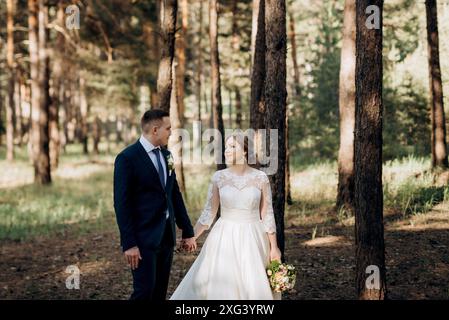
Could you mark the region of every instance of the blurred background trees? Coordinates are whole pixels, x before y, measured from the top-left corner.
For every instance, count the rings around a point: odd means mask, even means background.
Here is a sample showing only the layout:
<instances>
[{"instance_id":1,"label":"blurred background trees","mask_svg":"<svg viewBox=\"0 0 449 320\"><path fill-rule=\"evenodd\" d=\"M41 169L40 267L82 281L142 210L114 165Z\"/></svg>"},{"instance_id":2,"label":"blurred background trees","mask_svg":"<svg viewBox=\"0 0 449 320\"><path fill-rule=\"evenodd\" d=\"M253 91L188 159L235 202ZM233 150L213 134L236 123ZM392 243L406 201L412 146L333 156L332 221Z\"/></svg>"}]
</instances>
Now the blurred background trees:
<instances>
[{"instance_id":1,"label":"blurred background trees","mask_svg":"<svg viewBox=\"0 0 449 320\"><path fill-rule=\"evenodd\" d=\"M83 157L95 160L97 156L113 154L138 138L140 115L149 108L169 109L174 130L180 128L197 133L193 146L200 146L201 134L208 128L215 128L223 132L229 128L278 128L278 172L270 177L280 246L284 252L285 203L291 206L297 204L294 194L302 181L296 180L298 168L332 162L332 176L337 178L330 212L339 217L347 210L349 216L356 214L359 238L370 234L377 240L379 256L383 254L382 209L382 187L388 191L390 185L372 184L367 173L378 170L387 162L416 157L430 158L429 169L447 170L447 124L449 81L449 35L449 2L430 0L423 1L405 0L374 1L383 5L383 33L376 43L381 45L381 54L358 70L360 79L371 79L373 70L382 74L362 87L369 92L356 92L356 0L160 0L156 1L134 0L0 0L0 150L7 165L26 162L34 171L34 182L38 185L51 185L53 177L72 147L78 148ZM375 136L376 151L365 149L367 140L354 141L357 108L366 107L366 103L356 104L356 96L367 101L380 92L382 97L371 105L382 113L372 123L359 115L359 127ZM184 176L183 150L174 151L180 187L186 196L198 197L189 193ZM376 188L376 197L372 211L362 209L370 188ZM354 148L358 142L359 157L354 159ZM362 224L371 216L376 224ZM357 258L371 260L362 251ZM411 209L409 199L403 212ZM395 204L387 192L386 200ZM382 61L381 68L372 61Z\"/></svg>"}]
</instances>

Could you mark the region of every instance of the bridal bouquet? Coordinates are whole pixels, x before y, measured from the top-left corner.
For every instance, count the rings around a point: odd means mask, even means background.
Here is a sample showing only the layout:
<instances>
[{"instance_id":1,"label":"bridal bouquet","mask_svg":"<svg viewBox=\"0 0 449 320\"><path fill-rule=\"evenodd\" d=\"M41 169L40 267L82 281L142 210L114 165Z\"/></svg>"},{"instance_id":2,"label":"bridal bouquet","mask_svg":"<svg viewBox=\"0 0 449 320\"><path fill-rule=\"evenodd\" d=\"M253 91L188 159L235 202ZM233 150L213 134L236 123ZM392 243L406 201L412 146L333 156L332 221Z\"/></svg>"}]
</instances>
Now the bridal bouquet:
<instances>
[{"instance_id":1,"label":"bridal bouquet","mask_svg":"<svg viewBox=\"0 0 449 320\"><path fill-rule=\"evenodd\" d=\"M270 264L267 269L267 273L270 283L272 289L276 292L283 292L289 290L293 290L296 280L296 273L297 273L296 269L293 265L289 264L282 263L274 259Z\"/></svg>"}]
</instances>

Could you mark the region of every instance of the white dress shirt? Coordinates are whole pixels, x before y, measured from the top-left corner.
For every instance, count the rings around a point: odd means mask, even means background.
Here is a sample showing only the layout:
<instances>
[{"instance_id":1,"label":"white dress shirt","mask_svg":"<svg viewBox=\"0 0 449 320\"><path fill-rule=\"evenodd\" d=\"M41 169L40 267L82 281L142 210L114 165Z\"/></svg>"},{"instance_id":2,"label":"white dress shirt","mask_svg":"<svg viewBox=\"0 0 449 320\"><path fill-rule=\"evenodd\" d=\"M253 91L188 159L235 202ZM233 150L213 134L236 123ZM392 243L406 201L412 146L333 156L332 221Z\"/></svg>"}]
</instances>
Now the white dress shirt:
<instances>
[{"instance_id":1,"label":"white dress shirt","mask_svg":"<svg viewBox=\"0 0 449 320\"><path fill-rule=\"evenodd\" d=\"M139 141L142 145L149 156L156 169L157 172L158 170L158 166L157 162L156 155L152 150L156 148L160 149L160 146L156 147L142 135L141 136L139 140ZM166 184L167 178L167 170L165 160L163 157L162 151L159 152L160 157L160 161L162 165L164 173L164 180ZM167 208L166 215L167 220L169 217L169 213Z\"/></svg>"}]
</instances>

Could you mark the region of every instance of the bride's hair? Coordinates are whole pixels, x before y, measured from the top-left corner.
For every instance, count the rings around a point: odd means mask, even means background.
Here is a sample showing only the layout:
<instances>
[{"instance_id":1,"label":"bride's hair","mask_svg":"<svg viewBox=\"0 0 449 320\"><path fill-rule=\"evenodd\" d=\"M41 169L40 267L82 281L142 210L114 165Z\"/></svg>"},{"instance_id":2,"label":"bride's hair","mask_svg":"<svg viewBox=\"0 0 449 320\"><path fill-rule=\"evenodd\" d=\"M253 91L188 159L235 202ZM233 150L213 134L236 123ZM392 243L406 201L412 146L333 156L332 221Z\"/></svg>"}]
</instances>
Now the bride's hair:
<instances>
[{"instance_id":1,"label":"bride's hair","mask_svg":"<svg viewBox=\"0 0 449 320\"><path fill-rule=\"evenodd\" d=\"M253 142L251 149L250 146L250 141L248 135L244 134L240 132L236 132L229 135L226 139L226 141L231 138L232 138L243 147L243 148L245 155L245 159L248 166L258 169L260 165L257 159Z\"/></svg>"}]
</instances>

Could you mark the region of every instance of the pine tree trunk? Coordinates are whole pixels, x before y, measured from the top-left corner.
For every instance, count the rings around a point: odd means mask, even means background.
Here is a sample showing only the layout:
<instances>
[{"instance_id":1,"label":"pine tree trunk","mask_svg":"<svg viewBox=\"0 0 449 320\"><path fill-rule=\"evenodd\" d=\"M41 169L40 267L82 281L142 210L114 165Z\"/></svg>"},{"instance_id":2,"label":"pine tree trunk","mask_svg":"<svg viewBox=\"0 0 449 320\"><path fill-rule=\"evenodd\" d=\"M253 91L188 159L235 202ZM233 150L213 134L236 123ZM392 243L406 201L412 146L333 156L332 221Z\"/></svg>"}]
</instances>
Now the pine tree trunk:
<instances>
[{"instance_id":1,"label":"pine tree trunk","mask_svg":"<svg viewBox=\"0 0 449 320\"><path fill-rule=\"evenodd\" d=\"M68 110L70 102L70 86L67 79L62 79L61 84L61 88L60 97L61 105L59 109L59 117L61 121L62 126L60 130L61 144L61 149L66 153L66 145L69 143L68 132L69 114ZM67 68L66 70L68 71L71 69Z\"/></svg>"},{"instance_id":2,"label":"pine tree trunk","mask_svg":"<svg viewBox=\"0 0 449 320\"><path fill-rule=\"evenodd\" d=\"M45 185L51 183L51 167L49 150L50 144L49 110L52 102L50 95L50 62L48 52L47 43L49 38L48 23L48 0L39 0L39 14L38 18L39 24L39 67L40 85L42 92L40 96L40 103L42 111L40 115L41 139L42 146L41 147L43 151L40 155L41 161L43 164L41 172L42 172L42 180Z\"/></svg>"},{"instance_id":3,"label":"pine tree trunk","mask_svg":"<svg viewBox=\"0 0 449 320\"><path fill-rule=\"evenodd\" d=\"M50 130L50 152L51 168L56 169L59 164L60 142L59 113L59 107L61 104L61 89L63 61L61 57L64 51L64 37L59 31L56 36L56 47L53 51L53 57L54 61L53 68L53 94L49 112ZM57 20L57 24L61 27L63 27L64 21L64 8L62 3L58 3Z\"/></svg>"},{"instance_id":4,"label":"pine tree trunk","mask_svg":"<svg viewBox=\"0 0 449 320\"><path fill-rule=\"evenodd\" d=\"M291 192L290 171L290 157L289 136L289 112L288 107L286 111L285 130L285 145L286 153L285 174L285 185L286 201L288 205L292 205L293 203Z\"/></svg>"},{"instance_id":5,"label":"pine tree trunk","mask_svg":"<svg viewBox=\"0 0 449 320\"><path fill-rule=\"evenodd\" d=\"M439 55L439 40L438 29L437 6L436 0L425 0L426 8L427 31L428 47L429 80L430 88L431 122L432 126L431 135L432 167L449 168L448 159L446 137L445 116L444 109L442 80Z\"/></svg>"},{"instance_id":6,"label":"pine tree trunk","mask_svg":"<svg viewBox=\"0 0 449 320\"><path fill-rule=\"evenodd\" d=\"M374 300L386 299L386 279L384 241L383 208L382 169L382 49L383 34L382 25L383 0L357 0L356 5L356 66L355 139L354 146L355 168L355 184L354 188L356 263L356 290L359 299ZM366 8L370 5L375 5L380 9L379 13L380 29L368 29L365 24L367 19ZM379 272L374 271L378 282L369 282L374 286L368 286L368 276L369 266L374 266Z\"/></svg>"},{"instance_id":7,"label":"pine tree trunk","mask_svg":"<svg viewBox=\"0 0 449 320\"><path fill-rule=\"evenodd\" d=\"M208 120L209 122L209 126L210 128L214 128L214 111L212 105L208 109L208 97L206 91L204 94L204 98L206 109L206 110L209 109L209 116ZM209 102L212 104L212 101Z\"/></svg>"},{"instance_id":8,"label":"pine tree trunk","mask_svg":"<svg viewBox=\"0 0 449 320\"><path fill-rule=\"evenodd\" d=\"M83 146L83 152L86 156L89 152L88 147L88 123L87 121L89 109L86 93L85 80L84 76L80 75L79 80L79 97L80 101L79 106L79 126L80 133L79 137L81 142Z\"/></svg>"},{"instance_id":9,"label":"pine tree trunk","mask_svg":"<svg viewBox=\"0 0 449 320\"><path fill-rule=\"evenodd\" d=\"M20 141L21 139L22 144L28 144L30 140L31 126L31 112L29 112L29 116L25 118L25 112L24 114L25 106L25 105L30 106L31 106L31 86L26 83L27 79L22 79L21 88L22 95L21 106L22 120L21 133L20 131L21 137ZM31 109L28 110L31 111Z\"/></svg>"},{"instance_id":10,"label":"pine tree trunk","mask_svg":"<svg viewBox=\"0 0 449 320\"><path fill-rule=\"evenodd\" d=\"M220 76L220 67L218 43L218 4L217 0L209 0L209 29L211 64L212 90L212 100L213 120L214 129L218 130L221 136L220 138L217 134L214 138L215 150L220 150L222 151L216 154L217 171L226 168L224 157L224 125L222 115L221 83Z\"/></svg>"},{"instance_id":11,"label":"pine tree trunk","mask_svg":"<svg viewBox=\"0 0 449 320\"><path fill-rule=\"evenodd\" d=\"M111 122L108 120L107 120L104 126L105 132L104 137L106 138L107 148L107 153L110 154L111 152Z\"/></svg>"},{"instance_id":12,"label":"pine tree trunk","mask_svg":"<svg viewBox=\"0 0 449 320\"><path fill-rule=\"evenodd\" d=\"M208 119L207 119L210 128L213 128L213 112L212 108L209 108L208 100L208 96L206 91L205 90L203 96L204 100L205 110L206 114L208 114Z\"/></svg>"},{"instance_id":13,"label":"pine tree trunk","mask_svg":"<svg viewBox=\"0 0 449 320\"><path fill-rule=\"evenodd\" d=\"M0 146L4 145L3 144L3 122L4 106L4 102L2 92L0 89ZM0 49L1 51L1 46Z\"/></svg>"},{"instance_id":14,"label":"pine tree trunk","mask_svg":"<svg viewBox=\"0 0 449 320\"><path fill-rule=\"evenodd\" d=\"M186 191L182 158L183 154L182 153L182 138L178 136L172 136L171 140L175 145L174 147L170 145L170 149L173 154L173 158L176 160L174 166L180 190L186 196ZM178 133L182 126L180 114L180 107L178 101L181 100L177 96L177 80L179 79L176 74L176 62L173 67L174 78L173 79L173 87L171 100L170 107L170 120L173 131Z\"/></svg>"},{"instance_id":15,"label":"pine tree trunk","mask_svg":"<svg viewBox=\"0 0 449 320\"><path fill-rule=\"evenodd\" d=\"M21 115L21 90L20 81L21 75L19 70L17 70L14 76L15 81L14 86L14 106L13 127L14 145L16 145L19 138Z\"/></svg>"},{"instance_id":16,"label":"pine tree trunk","mask_svg":"<svg viewBox=\"0 0 449 320\"><path fill-rule=\"evenodd\" d=\"M68 91L68 102L66 111L67 115L67 127L66 125L67 133L68 143L72 143L75 141L75 137L78 136L78 130L77 129L79 121L79 112L80 98L79 81L78 74L71 67L72 74L76 75L74 79L67 84L71 87Z\"/></svg>"},{"instance_id":17,"label":"pine tree trunk","mask_svg":"<svg viewBox=\"0 0 449 320\"><path fill-rule=\"evenodd\" d=\"M158 103L158 108L169 112L173 78L172 75L172 67L175 50L175 36L178 4L176 0L161 0L160 14L161 20L160 24L161 46L161 54L159 66L157 83Z\"/></svg>"},{"instance_id":18,"label":"pine tree trunk","mask_svg":"<svg viewBox=\"0 0 449 320\"><path fill-rule=\"evenodd\" d=\"M251 50L252 54L251 73L251 91L250 114L250 127L255 130L265 128L264 118L266 110L264 98L265 74L265 54L266 50L265 35L265 1L261 0L253 0L252 40Z\"/></svg>"},{"instance_id":19,"label":"pine tree trunk","mask_svg":"<svg viewBox=\"0 0 449 320\"><path fill-rule=\"evenodd\" d=\"M19 73L16 79L16 85L15 92L16 90L15 103L15 110L16 117L15 121L16 135L17 142L20 147L22 147L23 143L24 128L23 119L23 103L25 92L25 88L23 76Z\"/></svg>"},{"instance_id":20,"label":"pine tree trunk","mask_svg":"<svg viewBox=\"0 0 449 320\"><path fill-rule=\"evenodd\" d=\"M202 58L202 46L203 24L203 0L199 0L200 7L199 10L199 28L197 34L198 38L197 49L197 62L196 85L197 109L195 119L200 122L202 117L202 108L201 104L202 96L202 63L203 65Z\"/></svg>"},{"instance_id":21,"label":"pine tree trunk","mask_svg":"<svg viewBox=\"0 0 449 320\"><path fill-rule=\"evenodd\" d=\"M233 128L232 118L232 107L233 109L232 102L232 92L230 89L228 92L228 102L229 100L228 107L228 128L231 129Z\"/></svg>"},{"instance_id":22,"label":"pine tree trunk","mask_svg":"<svg viewBox=\"0 0 449 320\"><path fill-rule=\"evenodd\" d=\"M277 146L277 154L278 164L276 173L269 176L273 195L273 209L275 213L277 239L279 248L282 253L282 260L285 261L284 215L285 203L285 191L286 141L285 137L286 127L286 103L287 99L286 80L286 55L287 51L286 18L286 7L285 0L267 0L265 10L265 25L266 53L265 64L266 76L265 80L264 93L266 108L266 129L278 129L278 141L270 141L270 145Z\"/></svg>"},{"instance_id":23,"label":"pine tree trunk","mask_svg":"<svg viewBox=\"0 0 449 320\"><path fill-rule=\"evenodd\" d=\"M32 94L31 102L32 114L32 129L31 138L34 168L35 170L35 183L44 185L51 183L51 176L49 152L49 123L48 118L49 100L48 83L49 77L48 59L46 49L46 45L47 33L46 29L47 17L48 12L43 0L28 0L29 20L29 42Z\"/></svg>"},{"instance_id":24,"label":"pine tree trunk","mask_svg":"<svg viewBox=\"0 0 449 320\"><path fill-rule=\"evenodd\" d=\"M119 143L123 142L124 126L124 122L122 117L120 116L119 115L116 119L116 144L121 144Z\"/></svg>"},{"instance_id":25,"label":"pine tree trunk","mask_svg":"<svg viewBox=\"0 0 449 320\"><path fill-rule=\"evenodd\" d=\"M238 3L236 0L232 5L232 48L234 52L237 56L241 54L240 51L240 32L238 26L237 19L238 7ZM235 94L235 103L236 125L238 129L242 129L242 105L241 100L240 89L236 86L233 90ZM232 124L232 119L231 106L230 109L230 124ZM234 63L238 64L238 60ZM231 99L231 93L230 96ZM232 125L229 126L232 127Z\"/></svg>"},{"instance_id":26,"label":"pine tree trunk","mask_svg":"<svg viewBox=\"0 0 449 320\"><path fill-rule=\"evenodd\" d=\"M2 90L0 90L0 148L3 144L3 112L4 114L3 108L4 110L3 103L3 97ZM0 46L0 50L2 49Z\"/></svg>"},{"instance_id":27,"label":"pine tree trunk","mask_svg":"<svg viewBox=\"0 0 449 320\"><path fill-rule=\"evenodd\" d=\"M204 8L203 4L203 0L199 0L199 12L197 37L198 39L196 46L196 58L197 64L195 77L196 79L196 93L197 106L194 113L193 130L193 144L194 154L196 158L196 161L200 161L201 153L201 139L202 113L202 96L203 64L203 57L202 55L203 51L202 47L203 29L203 12Z\"/></svg>"},{"instance_id":28,"label":"pine tree trunk","mask_svg":"<svg viewBox=\"0 0 449 320\"><path fill-rule=\"evenodd\" d=\"M93 152L95 155L99 155L100 151L99 150L99 145L101 140L102 130L102 123L99 117L97 116L96 115L94 121L92 125L93 126L92 130L93 140Z\"/></svg>"},{"instance_id":29,"label":"pine tree trunk","mask_svg":"<svg viewBox=\"0 0 449 320\"><path fill-rule=\"evenodd\" d=\"M58 118L60 119L60 123L62 124L60 128L60 150L64 152L66 151L67 139L67 105L66 80L62 79L61 83L60 92L60 100L61 104L59 108Z\"/></svg>"},{"instance_id":30,"label":"pine tree trunk","mask_svg":"<svg viewBox=\"0 0 449 320\"><path fill-rule=\"evenodd\" d=\"M240 91L237 87L235 90L235 106L236 120L236 124L237 128L242 129L242 103Z\"/></svg>"},{"instance_id":31,"label":"pine tree trunk","mask_svg":"<svg viewBox=\"0 0 449 320\"><path fill-rule=\"evenodd\" d=\"M343 35L343 41L341 53L340 73L339 104L340 126L340 146L338 156L338 187L336 205L338 211L342 207L351 212L354 210L354 142L355 108L355 52L356 30L356 9L355 0L345 0Z\"/></svg>"},{"instance_id":32,"label":"pine tree trunk","mask_svg":"<svg viewBox=\"0 0 449 320\"><path fill-rule=\"evenodd\" d=\"M8 161L14 161L14 147L15 125L15 101L14 97L15 91L16 74L14 60L14 26L15 4L15 0L7 0L7 53L8 87L6 98L6 144L7 148L6 157Z\"/></svg>"},{"instance_id":33,"label":"pine tree trunk","mask_svg":"<svg viewBox=\"0 0 449 320\"><path fill-rule=\"evenodd\" d=\"M177 58L176 77L177 81L176 85L177 89L177 99L179 108L179 116L182 128L184 126L185 118L185 105L184 101L185 91L185 85L186 59L186 48L188 21L188 0L181 0L181 32L180 36L176 39L177 49Z\"/></svg>"}]
</instances>

